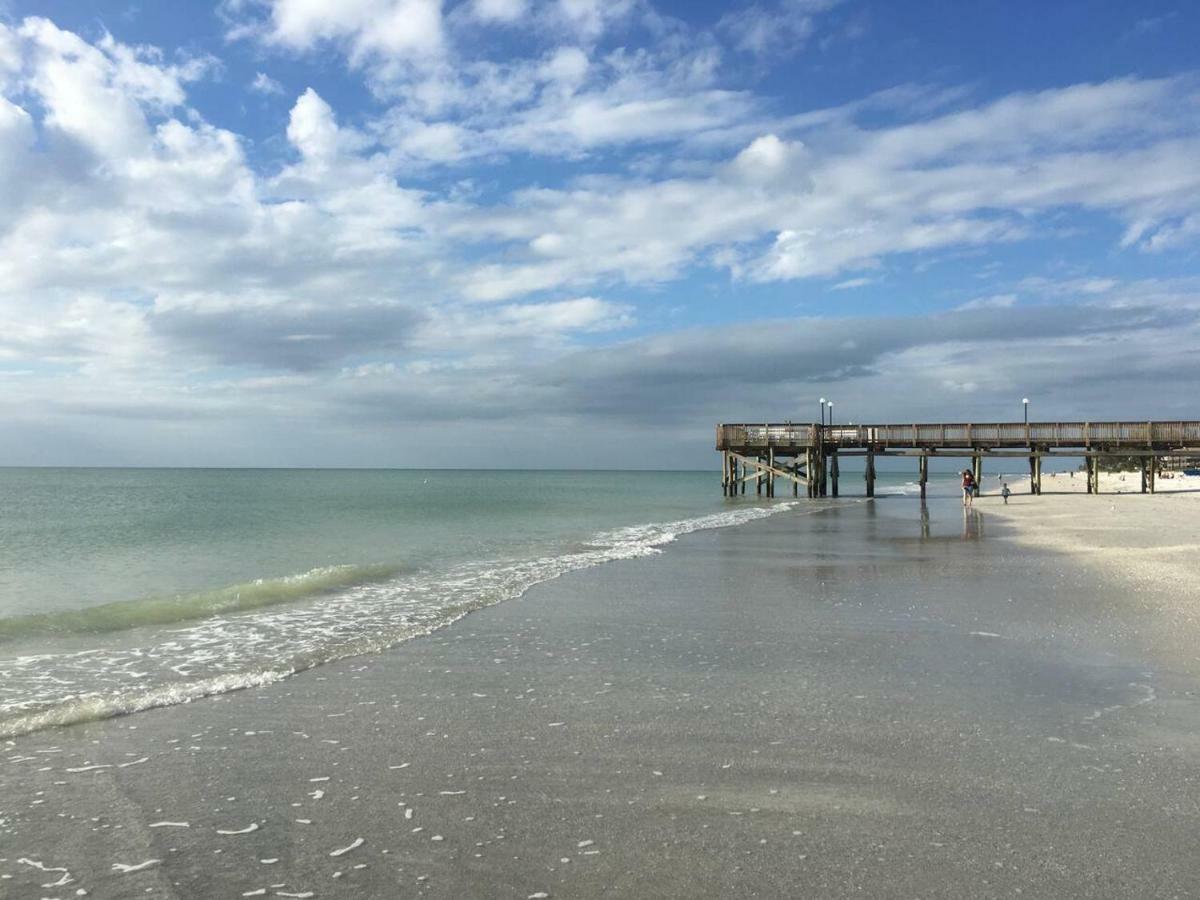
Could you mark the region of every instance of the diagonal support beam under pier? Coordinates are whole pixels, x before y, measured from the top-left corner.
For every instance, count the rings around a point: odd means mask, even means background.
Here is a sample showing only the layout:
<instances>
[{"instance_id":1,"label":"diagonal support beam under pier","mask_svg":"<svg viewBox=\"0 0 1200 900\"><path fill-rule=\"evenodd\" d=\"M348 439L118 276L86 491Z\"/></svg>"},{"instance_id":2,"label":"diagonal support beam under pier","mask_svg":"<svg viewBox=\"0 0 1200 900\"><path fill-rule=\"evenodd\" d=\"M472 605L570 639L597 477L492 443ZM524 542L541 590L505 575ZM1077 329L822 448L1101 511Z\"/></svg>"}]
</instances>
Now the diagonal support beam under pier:
<instances>
[{"instance_id":1,"label":"diagonal support beam under pier","mask_svg":"<svg viewBox=\"0 0 1200 900\"><path fill-rule=\"evenodd\" d=\"M778 464L774 466L751 457L744 457L739 454L731 453L732 456L741 462L743 466L756 469L738 480L743 481L756 480L770 474L800 483L806 483L807 476L803 468L798 466L794 469L781 468Z\"/></svg>"}]
</instances>

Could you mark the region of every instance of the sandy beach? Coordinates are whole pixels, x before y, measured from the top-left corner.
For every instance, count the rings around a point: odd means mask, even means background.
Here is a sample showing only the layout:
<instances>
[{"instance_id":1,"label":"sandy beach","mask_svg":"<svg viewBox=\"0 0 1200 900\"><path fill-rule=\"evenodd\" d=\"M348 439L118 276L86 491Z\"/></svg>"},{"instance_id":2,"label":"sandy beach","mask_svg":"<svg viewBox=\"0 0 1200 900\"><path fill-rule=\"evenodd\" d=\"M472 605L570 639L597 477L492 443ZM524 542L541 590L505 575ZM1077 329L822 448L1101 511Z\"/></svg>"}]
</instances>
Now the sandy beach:
<instances>
[{"instance_id":1,"label":"sandy beach","mask_svg":"<svg viewBox=\"0 0 1200 900\"><path fill-rule=\"evenodd\" d=\"M987 496L968 514L953 499L921 504L910 498L808 505L749 525L688 534L659 555L575 572L391 651L324 666L276 685L116 719L24 736L0 745L0 897L455 897L1187 897L1200 893L1196 780L1200 775L1200 660L1183 658L1179 647L1199 636L1189 615L1197 593L1176 591L1174 574L1131 595L1120 559L1143 554L1167 557L1196 509L1193 497L1018 497L1006 508Z\"/></svg>"},{"instance_id":2,"label":"sandy beach","mask_svg":"<svg viewBox=\"0 0 1200 900\"><path fill-rule=\"evenodd\" d=\"M1101 494L1086 495L1086 480L1080 472L1073 478L1065 473L1043 475L1043 494L1035 498L1028 493L1028 478L1009 482L1014 494L1005 506L998 496L985 494L979 508L1003 518L1012 528L1012 538L1027 547L1049 550L1122 585L1130 601L1141 605L1152 616L1145 625L1165 630L1163 641L1178 643L1178 651L1185 659L1196 660L1194 637L1200 611L1200 508L1200 478L1179 475L1158 482L1158 492L1152 496L1141 494L1139 473L1101 473Z\"/></svg>"}]
</instances>

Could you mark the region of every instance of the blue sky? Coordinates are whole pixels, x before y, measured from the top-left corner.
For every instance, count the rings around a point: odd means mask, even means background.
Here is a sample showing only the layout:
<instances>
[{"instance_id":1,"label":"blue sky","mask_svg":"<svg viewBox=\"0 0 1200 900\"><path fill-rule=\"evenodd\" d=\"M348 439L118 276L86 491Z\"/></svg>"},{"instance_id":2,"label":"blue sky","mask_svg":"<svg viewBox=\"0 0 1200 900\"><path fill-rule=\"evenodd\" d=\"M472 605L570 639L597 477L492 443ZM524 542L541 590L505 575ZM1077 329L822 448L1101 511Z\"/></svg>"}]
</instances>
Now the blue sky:
<instances>
[{"instance_id":1,"label":"blue sky","mask_svg":"<svg viewBox=\"0 0 1200 900\"><path fill-rule=\"evenodd\" d=\"M850 420L990 420L1016 417L1028 395L1039 418L1194 417L1200 320L1200 9L1180 3L886 3L861 0L781 0L720 4L610 0L226 0L212 3L0 2L0 413L0 464L705 466L715 421L802 419L817 395L835 396Z\"/></svg>"}]
</instances>

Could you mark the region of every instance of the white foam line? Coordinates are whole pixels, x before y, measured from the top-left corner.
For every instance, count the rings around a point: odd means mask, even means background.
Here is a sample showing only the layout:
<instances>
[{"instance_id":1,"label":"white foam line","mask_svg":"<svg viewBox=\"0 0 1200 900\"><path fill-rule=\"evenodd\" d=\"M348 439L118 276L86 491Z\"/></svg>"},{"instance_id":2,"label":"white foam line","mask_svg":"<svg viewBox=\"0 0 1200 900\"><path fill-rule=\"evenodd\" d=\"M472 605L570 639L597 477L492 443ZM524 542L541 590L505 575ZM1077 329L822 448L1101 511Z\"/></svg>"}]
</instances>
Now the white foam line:
<instances>
[{"instance_id":1,"label":"white foam line","mask_svg":"<svg viewBox=\"0 0 1200 900\"><path fill-rule=\"evenodd\" d=\"M359 837L348 846L333 851L328 854L332 857L338 857L363 845L365 842L363 838Z\"/></svg>"},{"instance_id":2,"label":"white foam line","mask_svg":"<svg viewBox=\"0 0 1200 900\"><path fill-rule=\"evenodd\" d=\"M983 631L970 631L968 634L971 636L987 637L992 638L998 638L1002 635L995 633Z\"/></svg>"},{"instance_id":3,"label":"white foam line","mask_svg":"<svg viewBox=\"0 0 1200 900\"><path fill-rule=\"evenodd\" d=\"M0 739L11 738L50 727L69 725L139 712L155 708L174 705L209 696L273 683L294 674L295 670L290 669L283 671L273 670L222 675L185 683L169 683L129 694L114 696L94 696L37 712L20 715L0 721ZM66 771L75 772L112 766L94 766Z\"/></svg>"},{"instance_id":4,"label":"white foam line","mask_svg":"<svg viewBox=\"0 0 1200 900\"><path fill-rule=\"evenodd\" d=\"M358 637L325 648L318 657L308 648L287 655L288 663L273 669L217 675L185 682L171 682L146 688L136 686L106 694L77 695L51 700L59 705L0 719L0 740L47 728L95 720L189 702L203 697L274 683L313 666L380 651L449 626L476 609L521 596L532 587L569 573L611 561L632 559L661 553L659 547L691 532L739 525L797 508L800 500L722 512L678 521L645 523L598 534L590 541L597 549L563 555L516 561L493 561L498 568L461 567L445 574L443 593L465 592L462 603L432 611L442 617L434 622L414 620L383 624L385 634ZM229 642L227 631L234 619L219 616L171 633L203 638L202 647L211 648L214 639ZM236 620L267 623L275 627L309 626L311 621L298 613L288 612ZM67 654L50 654L18 658L17 662L103 656L107 651L96 649ZM138 658L153 654L154 648L135 648L126 654ZM830 505L811 512L820 512L837 507Z\"/></svg>"},{"instance_id":5,"label":"white foam line","mask_svg":"<svg viewBox=\"0 0 1200 900\"><path fill-rule=\"evenodd\" d=\"M158 859L151 859L138 864L134 864L112 863L112 869L121 874L128 874L144 870L162 862Z\"/></svg>"},{"instance_id":6,"label":"white foam line","mask_svg":"<svg viewBox=\"0 0 1200 900\"><path fill-rule=\"evenodd\" d=\"M151 757L145 757L129 762L123 763L118 765L118 768L125 768L133 766L142 764L148 761Z\"/></svg>"},{"instance_id":7,"label":"white foam line","mask_svg":"<svg viewBox=\"0 0 1200 900\"><path fill-rule=\"evenodd\" d=\"M150 828L173 827L189 828L191 823L184 821L179 822L171 821L162 821L160 822L152 823L147 826Z\"/></svg>"},{"instance_id":8,"label":"white foam line","mask_svg":"<svg viewBox=\"0 0 1200 900\"><path fill-rule=\"evenodd\" d=\"M71 773L82 773L97 770L110 768L114 767L110 764L101 764L95 765L65 769L66 772Z\"/></svg>"},{"instance_id":9,"label":"white foam line","mask_svg":"<svg viewBox=\"0 0 1200 900\"><path fill-rule=\"evenodd\" d=\"M243 829L233 830L225 830L219 829L215 832L219 835L239 835L251 833L259 829L259 823L252 823Z\"/></svg>"}]
</instances>

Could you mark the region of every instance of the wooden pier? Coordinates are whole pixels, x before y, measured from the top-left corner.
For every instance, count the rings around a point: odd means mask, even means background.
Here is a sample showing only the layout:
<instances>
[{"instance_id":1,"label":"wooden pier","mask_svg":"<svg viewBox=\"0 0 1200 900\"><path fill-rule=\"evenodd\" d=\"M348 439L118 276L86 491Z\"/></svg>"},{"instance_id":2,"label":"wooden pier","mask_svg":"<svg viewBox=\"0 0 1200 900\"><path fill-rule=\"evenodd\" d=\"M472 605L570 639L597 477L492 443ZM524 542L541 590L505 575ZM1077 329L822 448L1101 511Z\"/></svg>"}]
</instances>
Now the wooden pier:
<instances>
[{"instance_id":1,"label":"wooden pier","mask_svg":"<svg viewBox=\"0 0 1200 900\"><path fill-rule=\"evenodd\" d=\"M715 444L723 459L723 491L728 496L745 493L751 481L758 496L775 497L777 480L791 483L793 496L799 496L801 485L810 498L839 495L839 459L849 456L865 456L864 478L867 497L874 496L876 458L890 456L917 457L920 497L925 498L930 458L968 458L977 483L981 483L985 459L1020 458L1028 459L1031 494L1041 494L1043 461L1048 458L1082 457L1086 464L1088 493L1099 493L1101 461L1106 458L1136 457L1140 464L1142 493L1153 493L1162 457L1200 455L1200 421L851 425L783 424L718 424Z\"/></svg>"}]
</instances>

